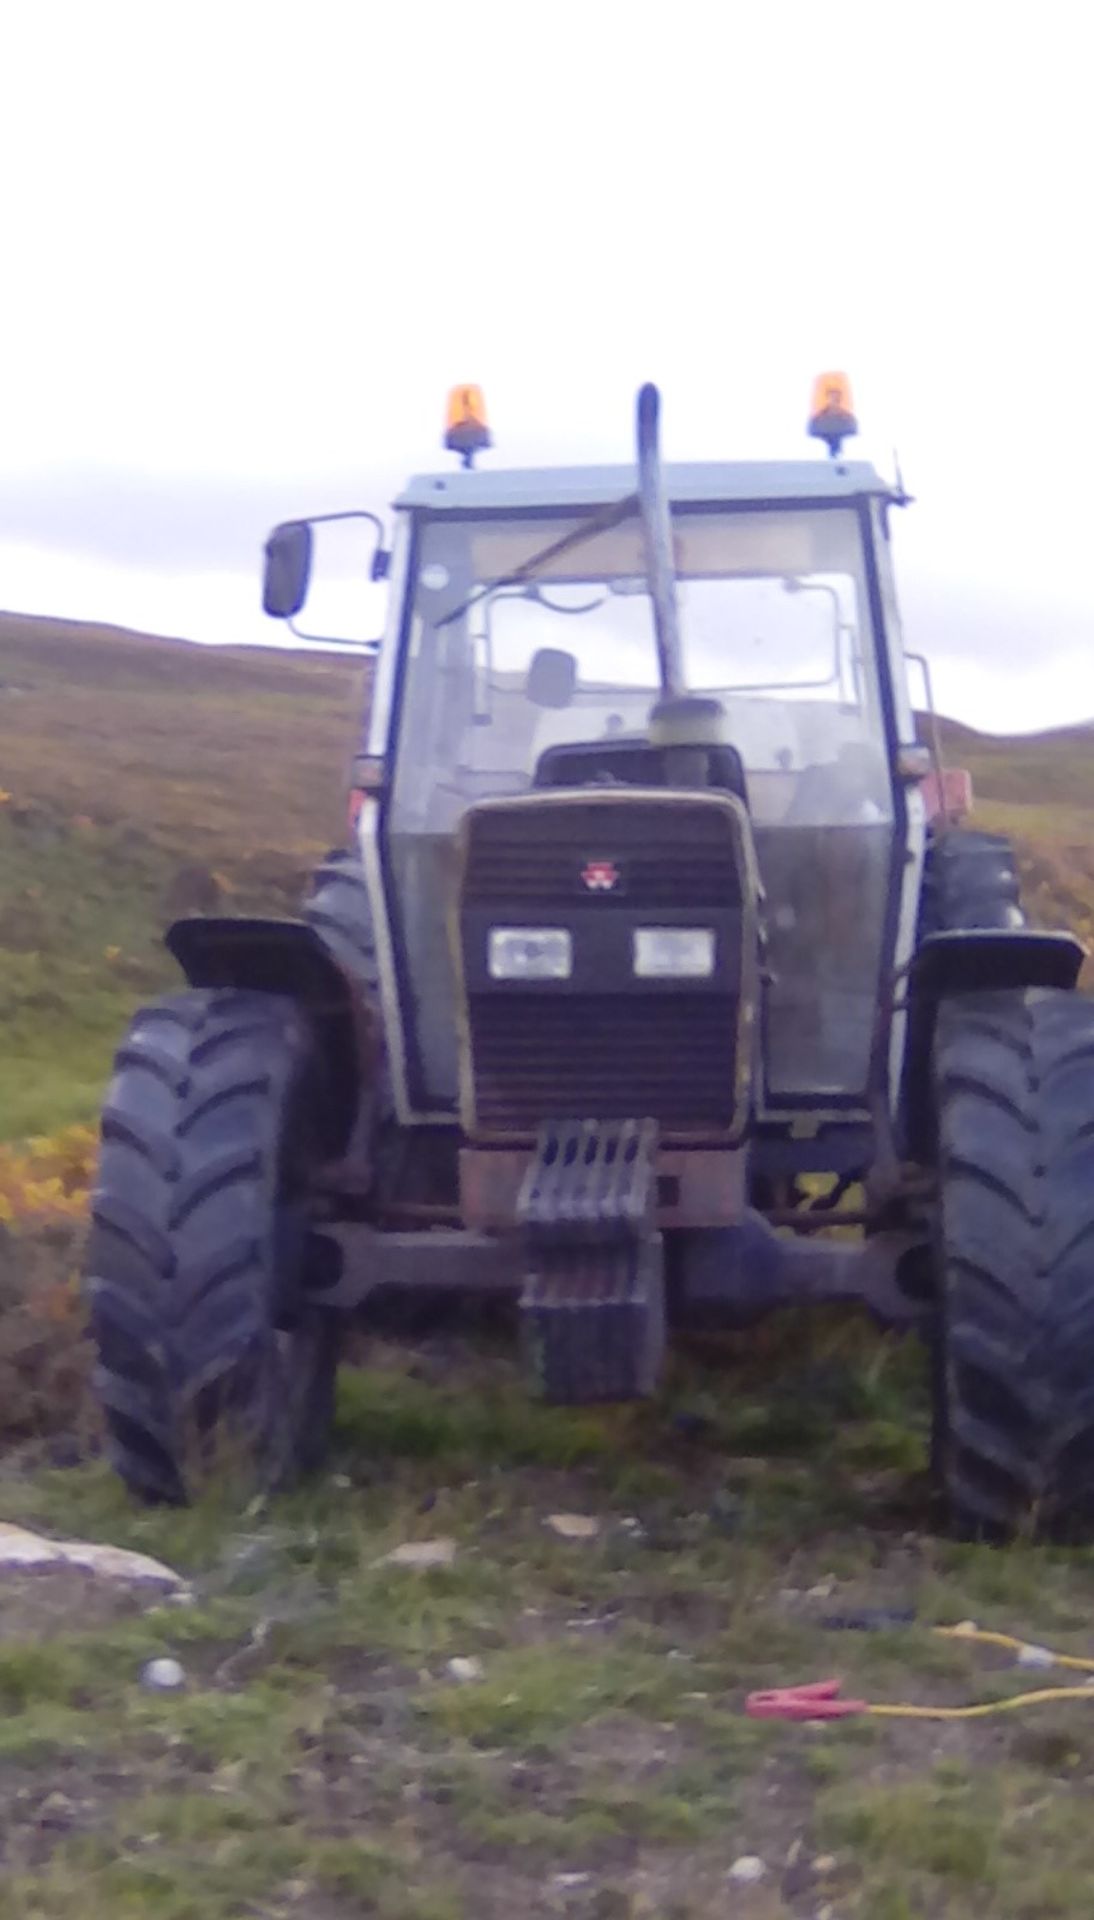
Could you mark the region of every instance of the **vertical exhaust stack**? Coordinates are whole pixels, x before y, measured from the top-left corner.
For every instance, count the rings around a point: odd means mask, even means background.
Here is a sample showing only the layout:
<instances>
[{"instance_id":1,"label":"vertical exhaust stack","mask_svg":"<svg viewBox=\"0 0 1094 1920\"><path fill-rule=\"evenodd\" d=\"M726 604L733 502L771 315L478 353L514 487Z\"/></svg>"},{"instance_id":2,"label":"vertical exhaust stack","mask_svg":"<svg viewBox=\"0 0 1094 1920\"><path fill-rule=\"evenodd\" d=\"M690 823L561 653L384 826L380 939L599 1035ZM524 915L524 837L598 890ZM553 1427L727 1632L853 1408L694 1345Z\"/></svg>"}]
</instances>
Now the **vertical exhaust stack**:
<instances>
[{"instance_id":1,"label":"vertical exhaust stack","mask_svg":"<svg viewBox=\"0 0 1094 1920\"><path fill-rule=\"evenodd\" d=\"M660 395L655 385L647 382L639 391L637 402L637 440L640 508L663 694L670 699L685 693L684 671L680 644L670 510L660 458L659 439Z\"/></svg>"},{"instance_id":2,"label":"vertical exhaust stack","mask_svg":"<svg viewBox=\"0 0 1094 1920\"><path fill-rule=\"evenodd\" d=\"M709 782L709 749L724 741L723 711L718 701L688 694L679 626L671 514L659 449L660 394L656 386L647 382L639 391L637 402L637 439L640 507L662 692L649 717L650 742L667 750L666 770L671 784L683 787L705 787Z\"/></svg>"}]
</instances>

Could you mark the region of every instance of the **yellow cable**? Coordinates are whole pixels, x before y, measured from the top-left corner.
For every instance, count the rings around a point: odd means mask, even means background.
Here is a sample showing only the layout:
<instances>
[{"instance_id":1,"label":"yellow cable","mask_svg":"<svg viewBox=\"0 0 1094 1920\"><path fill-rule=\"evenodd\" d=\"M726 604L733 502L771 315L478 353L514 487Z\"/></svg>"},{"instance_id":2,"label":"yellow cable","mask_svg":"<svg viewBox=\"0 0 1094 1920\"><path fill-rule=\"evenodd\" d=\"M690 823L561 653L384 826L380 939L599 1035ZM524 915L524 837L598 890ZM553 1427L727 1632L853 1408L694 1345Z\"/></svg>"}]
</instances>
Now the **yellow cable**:
<instances>
[{"instance_id":1,"label":"yellow cable","mask_svg":"<svg viewBox=\"0 0 1094 1920\"><path fill-rule=\"evenodd\" d=\"M957 1707L928 1707L905 1704L868 1704L864 1711L877 1717L941 1720L977 1718L1053 1701L1083 1700L1094 1703L1094 1687L1058 1687L1028 1691L1000 1701ZM969 1622L952 1626L936 1626L931 1630L935 1635L953 1640L993 1646L1019 1654L1031 1643L1007 1634L977 1628ZM1064 1655L1045 1649L1053 1664L1094 1674L1094 1660Z\"/></svg>"},{"instance_id":2,"label":"yellow cable","mask_svg":"<svg viewBox=\"0 0 1094 1920\"><path fill-rule=\"evenodd\" d=\"M1083 1700L1094 1704L1094 1687L1063 1687L1029 1691L1000 1701L960 1707L925 1707L909 1705L866 1705L865 1712L873 1716L939 1720L966 1719L980 1717L1052 1701Z\"/></svg>"},{"instance_id":3,"label":"yellow cable","mask_svg":"<svg viewBox=\"0 0 1094 1920\"><path fill-rule=\"evenodd\" d=\"M1020 1652L1030 1643L1006 1634L979 1629L963 1623L955 1626L937 1626L931 1630L938 1636L981 1644L993 1645L1009 1651ZM1059 1654L1046 1649L1051 1654L1052 1664L1085 1672L1094 1672L1094 1660Z\"/></svg>"}]
</instances>

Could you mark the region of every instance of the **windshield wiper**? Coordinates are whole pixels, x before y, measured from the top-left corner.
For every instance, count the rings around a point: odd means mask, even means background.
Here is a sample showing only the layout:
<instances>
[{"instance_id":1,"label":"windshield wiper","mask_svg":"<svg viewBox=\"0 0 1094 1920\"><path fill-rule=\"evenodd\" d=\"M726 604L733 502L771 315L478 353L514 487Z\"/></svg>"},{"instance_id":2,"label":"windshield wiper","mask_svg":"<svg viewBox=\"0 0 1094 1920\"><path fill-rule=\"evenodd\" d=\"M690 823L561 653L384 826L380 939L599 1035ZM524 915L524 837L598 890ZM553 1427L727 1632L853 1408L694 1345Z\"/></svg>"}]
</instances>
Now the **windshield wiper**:
<instances>
[{"instance_id":1,"label":"windshield wiper","mask_svg":"<svg viewBox=\"0 0 1094 1920\"><path fill-rule=\"evenodd\" d=\"M639 503L637 495L633 494L598 511L569 532L532 556L514 571L477 589L462 603L435 624L438 629L456 621L482 600L501 589L521 586L534 577L539 568L616 526L636 511Z\"/></svg>"}]
</instances>

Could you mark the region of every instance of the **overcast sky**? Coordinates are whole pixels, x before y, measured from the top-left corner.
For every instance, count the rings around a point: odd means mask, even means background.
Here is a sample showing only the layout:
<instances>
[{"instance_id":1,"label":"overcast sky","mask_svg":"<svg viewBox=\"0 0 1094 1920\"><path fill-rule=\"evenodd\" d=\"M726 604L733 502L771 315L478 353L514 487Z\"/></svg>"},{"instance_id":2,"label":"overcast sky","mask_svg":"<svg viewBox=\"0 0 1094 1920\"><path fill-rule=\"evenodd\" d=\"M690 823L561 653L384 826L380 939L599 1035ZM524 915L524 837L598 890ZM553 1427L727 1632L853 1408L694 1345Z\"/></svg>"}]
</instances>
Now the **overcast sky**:
<instances>
[{"instance_id":1,"label":"overcast sky","mask_svg":"<svg viewBox=\"0 0 1094 1920\"><path fill-rule=\"evenodd\" d=\"M298 511L385 505L406 473L447 463L437 444L448 385L471 379L485 386L500 465L630 458L634 387L648 377L661 384L668 458L800 457L811 376L829 365L851 372L863 434L852 450L888 469L895 444L917 503L897 524L901 594L909 643L932 654L941 706L981 725L1017 729L1094 715L1094 291L1088 7L1073 0L824 0L392 0L12 0L0 17L0 606L124 623L210 641L273 638L258 609L259 548L270 522Z\"/></svg>"}]
</instances>

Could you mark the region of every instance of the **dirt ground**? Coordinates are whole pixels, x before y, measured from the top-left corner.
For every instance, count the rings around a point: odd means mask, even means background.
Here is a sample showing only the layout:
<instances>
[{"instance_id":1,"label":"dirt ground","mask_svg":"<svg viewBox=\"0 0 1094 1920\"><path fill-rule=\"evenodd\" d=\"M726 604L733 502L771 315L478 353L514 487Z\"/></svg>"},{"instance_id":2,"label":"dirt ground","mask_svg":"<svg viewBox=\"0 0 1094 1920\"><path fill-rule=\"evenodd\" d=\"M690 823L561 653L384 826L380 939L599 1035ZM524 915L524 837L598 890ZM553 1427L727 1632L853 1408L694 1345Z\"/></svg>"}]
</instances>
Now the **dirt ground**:
<instances>
[{"instance_id":1,"label":"dirt ground","mask_svg":"<svg viewBox=\"0 0 1094 1920\"><path fill-rule=\"evenodd\" d=\"M510 1920L510 1916L777 1920L1031 1920L1088 1913L1094 1845L1087 1809L1094 1772L1094 1717L1083 1699L957 1722L855 1716L828 1724L765 1723L744 1712L750 1690L841 1675L850 1698L924 1705L990 1701L1082 1675L1022 1670L1008 1652L943 1639L931 1629L965 1619L1080 1655L1094 1654L1089 1552L961 1547L938 1536L924 1470L926 1414L920 1353L855 1324L800 1321L678 1360L662 1400L641 1408L567 1412L529 1402L511 1356L488 1344L453 1341L379 1349L343 1376L336 1455L321 1480L283 1500L242 1507L224 1494L183 1513L133 1509L98 1459L56 1468L33 1446L8 1456L0 1473L0 1516L50 1533L127 1545L168 1562L188 1584L180 1600L72 1571L0 1572L0 1917L144 1915L170 1920L380 1915L389 1920ZM394 1547L446 1540L450 1564L424 1569L384 1563ZM152 1658L178 1660L182 1686L157 1692L141 1678Z\"/></svg>"}]
</instances>

